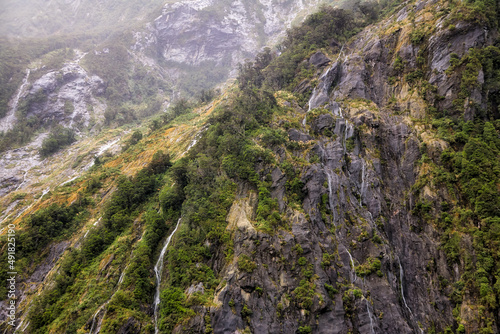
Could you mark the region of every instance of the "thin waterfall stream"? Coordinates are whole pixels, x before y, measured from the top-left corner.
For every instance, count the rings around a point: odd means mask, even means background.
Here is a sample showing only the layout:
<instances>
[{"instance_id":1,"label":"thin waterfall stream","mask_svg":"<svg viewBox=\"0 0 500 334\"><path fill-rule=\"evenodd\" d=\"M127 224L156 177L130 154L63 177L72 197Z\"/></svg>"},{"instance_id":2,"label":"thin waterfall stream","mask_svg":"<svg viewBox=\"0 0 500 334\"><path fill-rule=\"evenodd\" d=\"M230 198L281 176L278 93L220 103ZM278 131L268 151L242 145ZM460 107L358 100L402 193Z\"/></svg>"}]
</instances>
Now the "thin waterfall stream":
<instances>
[{"instance_id":1,"label":"thin waterfall stream","mask_svg":"<svg viewBox=\"0 0 500 334\"><path fill-rule=\"evenodd\" d=\"M337 220L336 213L336 208L334 207L333 200L333 187L332 182L333 184L332 176L329 171L328 169L325 169L327 177L328 183L329 197L329 201L330 209L332 213L333 217L333 222L335 226L337 226L336 221Z\"/></svg>"},{"instance_id":2,"label":"thin waterfall stream","mask_svg":"<svg viewBox=\"0 0 500 334\"><path fill-rule=\"evenodd\" d=\"M5 132L11 129L16 121L17 117L16 118L16 113L20 99L29 83L28 80L31 72L30 68L26 69L26 74L19 89L18 90L11 104L11 108L0 124L0 130Z\"/></svg>"},{"instance_id":3,"label":"thin waterfall stream","mask_svg":"<svg viewBox=\"0 0 500 334\"><path fill-rule=\"evenodd\" d=\"M362 179L360 193L360 206L362 206L363 196L364 196L365 180L365 162L363 158L361 158L362 166L362 170L361 177Z\"/></svg>"},{"instance_id":4,"label":"thin waterfall stream","mask_svg":"<svg viewBox=\"0 0 500 334\"><path fill-rule=\"evenodd\" d=\"M158 321L158 312L160 301L160 289L162 276L163 266L163 260L166 253L167 247L168 247L173 235L174 235L180 224L182 217L178 219L177 224L175 228L166 240L165 244L160 254L157 262L154 268L157 283L156 286L156 290L154 304L154 310L155 330L155 334L159 334Z\"/></svg>"},{"instance_id":5,"label":"thin waterfall stream","mask_svg":"<svg viewBox=\"0 0 500 334\"><path fill-rule=\"evenodd\" d=\"M125 277L125 274L130 264L130 262L124 269L121 274L117 284L116 290L106 302L100 306L94 314L92 319L92 323L89 334L95 334L99 333L101 328L102 322L106 314L107 310L105 310L103 315L99 321L97 322L97 326L95 332L94 331L94 327L96 324L96 319L99 314L103 308L107 306L117 292ZM130 259L132 257L133 251L132 251L130 255Z\"/></svg>"},{"instance_id":6,"label":"thin waterfall stream","mask_svg":"<svg viewBox=\"0 0 500 334\"><path fill-rule=\"evenodd\" d=\"M347 248L346 246L346 250L349 256L351 265L351 283L354 283L356 281L357 277L355 269L355 265L351 254Z\"/></svg>"},{"instance_id":7,"label":"thin waterfall stream","mask_svg":"<svg viewBox=\"0 0 500 334\"><path fill-rule=\"evenodd\" d=\"M369 302L367 298L364 298L366 303L367 311L370 321L371 333L374 334L375 334L373 320L373 314L372 314L369 306Z\"/></svg>"},{"instance_id":8,"label":"thin waterfall stream","mask_svg":"<svg viewBox=\"0 0 500 334\"><path fill-rule=\"evenodd\" d=\"M342 46L336 61L324 71L318 79L319 83L317 85L314 89L308 102L308 109L301 124L305 127L307 123L307 113L313 109L317 108L323 104L328 101L328 92L333 83L334 79L333 77L329 75L331 71L339 66L338 62L342 53L344 45Z\"/></svg>"},{"instance_id":9,"label":"thin waterfall stream","mask_svg":"<svg viewBox=\"0 0 500 334\"><path fill-rule=\"evenodd\" d=\"M400 271L400 283L401 295L403 302L405 306L408 310L410 314L411 319L416 325L419 329L421 333L425 333L423 331L418 324L419 323L415 321L414 316L411 310L406 301L406 299L404 295L403 281L404 277L404 273L399 257L397 257Z\"/></svg>"},{"instance_id":10,"label":"thin waterfall stream","mask_svg":"<svg viewBox=\"0 0 500 334\"><path fill-rule=\"evenodd\" d=\"M401 296L405 306L408 310L409 311L411 316L413 316L413 314L410 308L407 303L404 295L403 280L404 274L402 266L398 256L398 260L400 272L400 282Z\"/></svg>"}]
</instances>

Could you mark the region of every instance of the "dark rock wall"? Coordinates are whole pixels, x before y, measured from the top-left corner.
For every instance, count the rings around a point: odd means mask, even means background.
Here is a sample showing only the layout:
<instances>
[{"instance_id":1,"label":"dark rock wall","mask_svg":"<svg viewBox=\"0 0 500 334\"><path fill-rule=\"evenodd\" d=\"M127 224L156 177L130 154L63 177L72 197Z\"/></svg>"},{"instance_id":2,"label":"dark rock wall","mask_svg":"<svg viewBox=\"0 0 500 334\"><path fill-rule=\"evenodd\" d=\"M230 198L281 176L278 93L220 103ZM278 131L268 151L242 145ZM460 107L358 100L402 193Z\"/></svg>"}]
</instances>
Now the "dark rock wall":
<instances>
[{"instance_id":1,"label":"dark rock wall","mask_svg":"<svg viewBox=\"0 0 500 334\"><path fill-rule=\"evenodd\" d=\"M313 333L426 333L432 328L441 331L454 321L452 313L453 306L448 297L451 288L437 283L445 280L456 281L460 276L457 268L451 270L440 247L439 235L431 225L424 224L411 213L416 201L410 190L422 172L419 168L421 144L420 133L410 117L424 118L426 104L402 79L394 85L388 83L389 77L394 76L394 60L397 54L403 59L406 73L417 69L416 58L422 48L429 71L423 76L438 87L438 94L444 96L439 106L446 109L456 97L460 86L457 77L445 74L451 53L456 53L461 57L468 48L487 45L494 34L472 24L459 24L453 33L439 26L423 45L412 45L405 30L396 30L389 34L380 34L381 26L369 27L339 55L339 60L324 70L311 100L315 107L323 106L333 112L318 117L303 130L289 130L289 140L310 143L313 147L306 158L316 154L320 160L301 170L306 195L301 212L291 209L284 198L286 177L278 170L272 172L272 193L289 223L290 229L271 236L254 230L247 216L247 228L234 230L235 261L219 273L226 282L214 299L219 305L209 310L214 333L243 333L245 329L255 333L294 333L304 331L308 325ZM235 260L242 254L249 255L258 267L251 273L239 271ZM310 286L312 304L304 307L295 289L305 280ZM380 261L380 272L373 271L363 278L352 267L360 269L376 259ZM480 91L471 97L480 105L486 103L486 95ZM398 12L397 17L405 17L413 8L409 5ZM308 280L301 271L306 267L315 275ZM466 109L464 119L474 119L474 110ZM357 99L365 99L361 107L351 102ZM397 110L408 110L405 116L394 115ZM333 286L338 293L329 293L325 285ZM337 136L320 136L326 129ZM299 265L300 256L306 259L306 265ZM326 194L326 211L321 209ZM315 53L313 61L324 59ZM391 97L395 97L396 102L389 106ZM252 310L250 317L243 307ZM297 244L303 250L297 253ZM248 190L241 198L250 195Z\"/></svg>"}]
</instances>

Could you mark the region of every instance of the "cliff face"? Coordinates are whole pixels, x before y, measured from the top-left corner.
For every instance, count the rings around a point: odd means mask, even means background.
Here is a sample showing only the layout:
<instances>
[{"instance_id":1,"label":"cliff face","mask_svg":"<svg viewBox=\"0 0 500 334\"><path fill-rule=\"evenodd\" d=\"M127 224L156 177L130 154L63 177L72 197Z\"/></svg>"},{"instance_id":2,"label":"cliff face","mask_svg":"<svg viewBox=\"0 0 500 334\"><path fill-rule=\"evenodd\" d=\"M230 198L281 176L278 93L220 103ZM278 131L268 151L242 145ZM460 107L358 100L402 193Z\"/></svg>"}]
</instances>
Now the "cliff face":
<instances>
[{"instance_id":1,"label":"cliff face","mask_svg":"<svg viewBox=\"0 0 500 334\"><path fill-rule=\"evenodd\" d=\"M308 104L301 108L294 100L281 95L279 101L296 120L304 117L301 128L288 130L289 140L298 144L302 149L272 148L277 167L257 163L259 175L267 180L272 197L276 199L287 228L270 234L259 229L257 191L240 184L238 195L227 216L227 227L234 243L234 258L227 264L216 262L214 266L224 283L216 289L212 307L202 308L201 315L176 328L175 333L203 327L203 316L209 316L214 333L238 332L271 333L429 333L457 327L459 332L473 333L486 328L497 334L496 308L486 311L490 320L484 322L471 310L474 297L457 302L456 287L468 276L465 261L451 265L442 234L431 215L423 218L415 213L423 201L430 201L432 208L438 212L442 206L457 202L436 183L426 183L422 192L417 191L430 170L422 154L437 161L450 144L436 136L425 124L432 106L467 121L476 120L485 109L494 120L498 111L489 101L497 91L484 85L484 70L479 70L472 79L476 83L464 105L456 108L464 80L450 65L450 58L462 59L468 54L492 44L498 36L496 30L472 22L450 21L451 15L434 15L446 11L447 2L419 1L404 6L389 19L365 29L350 42L325 67L323 55L316 53L307 61L319 64ZM291 157L311 162L298 165L305 195L301 210L291 203L289 189L291 180L283 166ZM426 81L431 86L416 86L410 75L419 70L419 80ZM254 266L241 265L241 258L250 259ZM272 126L279 128L283 122L275 119ZM307 82L300 82L299 91L307 87ZM469 243L465 252L476 252ZM414 37L415 31L421 31L421 38Z\"/></svg>"},{"instance_id":2,"label":"cliff face","mask_svg":"<svg viewBox=\"0 0 500 334\"><path fill-rule=\"evenodd\" d=\"M154 64L167 73L174 82L177 90L194 94L201 89L223 82L229 78L234 78L237 72L237 65L248 59L252 59L259 50L266 46L272 46L282 37L293 21L299 22L308 14L316 10L319 4L318 0L304 1L224 1L181 1L165 5L160 16L146 26L144 30L135 33L135 44L131 47L144 64Z\"/></svg>"},{"instance_id":3,"label":"cliff face","mask_svg":"<svg viewBox=\"0 0 500 334\"><path fill-rule=\"evenodd\" d=\"M19 214L9 220L20 225L23 241L38 240L22 250L26 254L43 253L32 260L23 259L21 326L27 332L120 333L498 333L499 266L497 232L500 227L498 195L499 139L498 89L500 54L497 44L497 8L489 2L487 11L452 1L413 1L394 7L391 15L355 34L351 31L362 21L330 8L307 20L302 28L292 31L279 58L265 52L241 69L237 88L208 104L152 130L123 153L107 157L73 183L52 188L52 193L33 202L32 219ZM238 16L251 12L247 5L232 2L217 24L213 18L199 28L181 26L179 22L199 20L218 5L209 1L187 2L165 5L163 14L148 26L149 32L135 34L136 59L152 67L179 62L200 66L207 60L222 68L250 52L241 36L248 35L256 47L258 28ZM255 22L264 23L265 33L274 31L274 22L290 20L286 14L273 22L271 4L259 3ZM89 91L99 92L99 79L85 80ZM61 229L33 229L40 220ZM48 74L39 79L40 87L51 87ZM231 41L222 54L218 40ZM166 62L149 62L156 53ZM40 242L48 232L55 242ZM231 19L244 21L238 28ZM269 20L259 22L259 12ZM9 206L20 206L18 197ZM110 147L117 143L108 138Z\"/></svg>"},{"instance_id":4,"label":"cliff face","mask_svg":"<svg viewBox=\"0 0 500 334\"><path fill-rule=\"evenodd\" d=\"M316 10L317 1L266 2L252 1L221 2L207 1L180 1L167 3L163 8L159 17L147 23L150 16L160 10L153 3L144 8L135 22L129 23L122 33L118 33L108 38L95 37L99 44L89 47L84 38L74 37L60 37L61 41L51 43L59 46L47 47L40 41L40 49L55 49L50 52L32 51L39 56L26 62L27 68L21 68L8 74L10 78L3 83L10 86L16 79L20 82L10 94L2 94L2 108L5 112L0 123L0 130L6 134L0 145L0 151L7 151L6 156L15 155L16 159L1 159L1 165L18 165L3 172L0 180L5 192L19 187L23 182L23 174L37 157L36 152L53 127L60 125L74 130L81 140L89 134L95 134L108 125L121 125L165 110L173 100L181 96L193 97L203 89L210 89L236 75L238 63L253 57L264 45L271 45L281 37L294 19L299 21L308 13ZM64 3L56 2L46 5L35 3L29 10L38 11L46 19L55 12L68 11L68 32L80 25L92 22L82 18L85 12L97 22L105 21L102 27L95 23L94 28L105 29L116 13L112 10L116 3L96 5L91 1L73 1ZM127 17L138 9L131 3L126 6L118 6L122 13L118 22L127 22ZM31 151L36 154L23 154L25 162L18 162L19 155L11 149L25 146L23 152ZM9 3L8 11L13 17L19 8ZM14 60L8 59L3 70L8 71ZM33 132L43 132L36 138ZM53 24L65 25L57 20ZM72 45L71 49L59 45ZM82 46L85 51L75 48ZM24 24L30 26L29 20Z\"/></svg>"},{"instance_id":5,"label":"cliff face","mask_svg":"<svg viewBox=\"0 0 500 334\"><path fill-rule=\"evenodd\" d=\"M253 58L257 50L267 45L272 45L284 32L286 28L290 27L292 21L317 7L318 1L294 1L290 2L274 1L231 1L222 3L208 0L206 1L183 1L165 5L160 16L148 25L149 32L143 33L137 36L137 48L151 47L149 52L161 55L161 60L178 64L199 65L204 62L212 62L219 66L234 68L246 58Z\"/></svg>"}]
</instances>

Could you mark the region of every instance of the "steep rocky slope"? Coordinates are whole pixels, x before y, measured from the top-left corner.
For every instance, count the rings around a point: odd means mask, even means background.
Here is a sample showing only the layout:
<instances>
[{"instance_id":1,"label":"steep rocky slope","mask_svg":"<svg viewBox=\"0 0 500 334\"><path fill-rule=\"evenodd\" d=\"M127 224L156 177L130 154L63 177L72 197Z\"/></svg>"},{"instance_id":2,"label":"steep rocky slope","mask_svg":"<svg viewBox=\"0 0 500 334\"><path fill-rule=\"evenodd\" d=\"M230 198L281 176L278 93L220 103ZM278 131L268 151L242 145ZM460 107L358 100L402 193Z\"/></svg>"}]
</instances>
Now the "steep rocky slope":
<instances>
[{"instance_id":1,"label":"steep rocky slope","mask_svg":"<svg viewBox=\"0 0 500 334\"><path fill-rule=\"evenodd\" d=\"M199 80L206 81L205 76L212 76L211 81L220 82L230 74L234 78L238 63L242 63L246 58L250 59L254 57L257 51L267 45L273 45L284 33L294 20L299 21L309 12L313 11L318 7L319 1L294 1L290 2L272 1L231 1L222 3L209 0L205 1L183 1L165 5L160 16L147 26L148 30L136 34L136 43L132 48L137 51L141 51L141 55L153 55L159 64L165 64L164 68L175 73L176 80L182 80L186 69ZM195 85L199 84L194 80L190 80L188 85ZM188 70L187 65L193 67Z\"/></svg>"},{"instance_id":2,"label":"steep rocky slope","mask_svg":"<svg viewBox=\"0 0 500 334\"><path fill-rule=\"evenodd\" d=\"M7 151L6 156L12 156L14 150L26 145L36 151L54 127L60 125L74 130L79 140L98 133L102 128L129 123L166 110L170 103L182 96L193 98L203 90L209 90L235 76L237 64L255 55L263 46L273 44L295 20L299 22L309 12L316 10L318 1L293 1L284 3L251 1L238 2L188 1L167 2L162 9L151 5L142 9L140 18L136 17L138 23L132 23L125 18L137 9L133 3L123 6L112 3L95 7L92 1L73 1L64 3L52 2L45 7L36 3L29 9L41 12L40 16L47 17L58 11L71 11L73 16L67 18L75 24L91 24L97 29L104 29L105 33L87 31L83 36L75 31L79 29L67 24L69 36L56 35L52 40L14 41L1 41L6 46L2 55L0 102L0 151ZM4 191L15 189L23 183L18 170L25 169L29 161L19 161L16 167L4 171L0 184ZM120 21L129 22L125 29L116 26L105 29L117 14L112 9L118 6L123 13ZM13 17L25 4L15 6L9 3L5 11ZM82 18L86 12L104 27ZM37 159L36 154L24 155L27 160ZM8 158L3 165L17 164L13 159ZM162 14L155 19L149 17L156 13Z\"/></svg>"},{"instance_id":3,"label":"steep rocky slope","mask_svg":"<svg viewBox=\"0 0 500 334\"><path fill-rule=\"evenodd\" d=\"M356 26L368 23L338 10L326 9L289 33L280 58L266 52L241 67L237 87L209 105L155 130L120 155L109 157L78 180L39 200L31 217L6 220L20 226L22 280L19 328L31 333L156 333L499 333L498 301L499 154L498 89L500 54L497 43L498 9L494 2L465 3L433 0L408 2L395 7L389 16L355 34Z\"/></svg>"}]
</instances>

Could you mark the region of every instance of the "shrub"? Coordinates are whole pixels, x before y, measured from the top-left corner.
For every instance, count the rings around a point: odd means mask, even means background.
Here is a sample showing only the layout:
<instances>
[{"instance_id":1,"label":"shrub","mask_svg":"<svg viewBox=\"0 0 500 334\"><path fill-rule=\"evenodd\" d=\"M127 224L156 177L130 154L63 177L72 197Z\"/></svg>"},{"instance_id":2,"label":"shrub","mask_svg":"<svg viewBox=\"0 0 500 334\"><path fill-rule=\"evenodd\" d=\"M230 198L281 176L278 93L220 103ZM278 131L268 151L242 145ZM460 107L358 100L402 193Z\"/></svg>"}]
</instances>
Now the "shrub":
<instances>
[{"instance_id":1,"label":"shrub","mask_svg":"<svg viewBox=\"0 0 500 334\"><path fill-rule=\"evenodd\" d=\"M68 128L64 128L61 126L57 126L49 135L48 137L43 140L41 148L39 151L40 155L44 158L58 151L63 147L71 144L76 140L74 131Z\"/></svg>"},{"instance_id":2,"label":"shrub","mask_svg":"<svg viewBox=\"0 0 500 334\"><path fill-rule=\"evenodd\" d=\"M237 264L238 264L238 268L242 271L249 273L251 273L255 270L257 266L255 262L250 259L247 255L243 254L244 255L239 256Z\"/></svg>"}]
</instances>

